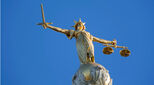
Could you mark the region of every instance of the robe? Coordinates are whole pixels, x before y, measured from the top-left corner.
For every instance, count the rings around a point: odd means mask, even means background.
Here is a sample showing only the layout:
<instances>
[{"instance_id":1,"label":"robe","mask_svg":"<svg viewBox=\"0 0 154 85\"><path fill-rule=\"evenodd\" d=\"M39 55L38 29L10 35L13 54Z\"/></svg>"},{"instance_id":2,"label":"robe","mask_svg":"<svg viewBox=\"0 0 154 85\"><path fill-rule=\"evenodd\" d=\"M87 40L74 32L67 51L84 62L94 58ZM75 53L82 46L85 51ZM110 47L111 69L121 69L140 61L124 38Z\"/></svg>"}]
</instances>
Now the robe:
<instances>
[{"instance_id":1,"label":"robe","mask_svg":"<svg viewBox=\"0 0 154 85\"><path fill-rule=\"evenodd\" d=\"M81 64L85 64L89 62L95 62L94 59L94 47L92 41L93 41L93 37L94 36L90 35L90 33L84 30L80 31L69 30L71 31L69 31L70 33L68 34L71 34L67 37L70 39L74 37L76 38L76 45L77 51Z\"/></svg>"}]
</instances>

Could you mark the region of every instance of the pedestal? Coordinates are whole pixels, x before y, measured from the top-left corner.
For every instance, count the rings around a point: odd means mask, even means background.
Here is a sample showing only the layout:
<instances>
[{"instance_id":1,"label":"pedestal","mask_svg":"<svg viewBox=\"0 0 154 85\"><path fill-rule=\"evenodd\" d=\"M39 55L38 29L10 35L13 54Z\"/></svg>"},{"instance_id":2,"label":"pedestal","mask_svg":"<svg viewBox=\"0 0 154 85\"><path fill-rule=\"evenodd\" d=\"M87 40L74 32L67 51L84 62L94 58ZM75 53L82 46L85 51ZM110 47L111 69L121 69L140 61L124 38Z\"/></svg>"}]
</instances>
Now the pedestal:
<instances>
[{"instance_id":1,"label":"pedestal","mask_svg":"<svg viewBox=\"0 0 154 85\"><path fill-rule=\"evenodd\" d=\"M96 63L89 63L87 64L81 64L78 70L75 74L72 80L72 85L112 85L112 79L111 79L109 74L107 70L101 65Z\"/></svg>"}]
</instances>

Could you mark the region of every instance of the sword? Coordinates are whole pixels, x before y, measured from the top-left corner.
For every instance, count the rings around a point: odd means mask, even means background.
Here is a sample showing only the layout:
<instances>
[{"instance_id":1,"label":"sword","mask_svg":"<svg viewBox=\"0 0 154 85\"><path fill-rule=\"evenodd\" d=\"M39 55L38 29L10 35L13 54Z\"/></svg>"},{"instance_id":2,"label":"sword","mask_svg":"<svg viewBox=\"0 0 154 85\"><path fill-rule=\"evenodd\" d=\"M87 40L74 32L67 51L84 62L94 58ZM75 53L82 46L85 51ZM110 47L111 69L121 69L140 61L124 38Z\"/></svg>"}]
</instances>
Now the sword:
<instances>
[{"instance_id":1,"label":"sword","mask_svg":"<svg viewBox=\"0 0 154 85\"><path fill-rule=\"evenodd\" d=\"M44 29L48 28L46 26L46 24L53 24L51 23L46 23L45 20L43 8L43 4L41 4L41 8L42 16L43 23L39 23L36 25L42 25Z\"/></svg>"}]
</instances>

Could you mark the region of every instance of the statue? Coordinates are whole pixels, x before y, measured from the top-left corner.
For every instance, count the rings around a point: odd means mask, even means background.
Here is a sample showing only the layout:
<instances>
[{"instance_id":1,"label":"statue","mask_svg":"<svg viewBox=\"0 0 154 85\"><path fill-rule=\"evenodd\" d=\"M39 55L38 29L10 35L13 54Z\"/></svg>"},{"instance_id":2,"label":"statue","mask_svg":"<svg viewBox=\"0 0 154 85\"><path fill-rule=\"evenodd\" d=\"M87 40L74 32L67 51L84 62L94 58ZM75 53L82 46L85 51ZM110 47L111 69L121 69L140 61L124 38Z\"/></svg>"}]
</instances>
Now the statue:
<instances>
[{"instance_id":1,"label":"statue","mask_svg":"<svg viewBox=\"0 0 154 85\"><path fill-rule=\"evenodd\" d=\"M109 75L108 71L102 66L99 64L95 63L94 50L93 41L96 42L102 43L104 46L108 46L103 49L103 53L107 54L111 54L113 51L114 50L110 47L120 48L124 48L125 49L120 52L121 55L126 57L129 56L130 52L127 48L128 47L121 46L117 46L117 41L115 40L111 41L98 38L90 34L89 32L85 31L86 27L85 28L85 23L82 22L80 18L78 22L74 20L75 24L73 27L75 28L75 30L61 29L63 28L55 27L48 24L53 24L51 23L46 23L45 21L43 9L43 5L41 3L42 15L43 23L39 23L38 25L41 25L45 28L43 29L49 28L53 30L64 34L71 40L73 38L77 39L76 40L76 44L77 52L79 57L80 63L81 64L80 67L74 76L72 80L72 85L112 85L112 80Z\"/></svg>"}]
</instances>

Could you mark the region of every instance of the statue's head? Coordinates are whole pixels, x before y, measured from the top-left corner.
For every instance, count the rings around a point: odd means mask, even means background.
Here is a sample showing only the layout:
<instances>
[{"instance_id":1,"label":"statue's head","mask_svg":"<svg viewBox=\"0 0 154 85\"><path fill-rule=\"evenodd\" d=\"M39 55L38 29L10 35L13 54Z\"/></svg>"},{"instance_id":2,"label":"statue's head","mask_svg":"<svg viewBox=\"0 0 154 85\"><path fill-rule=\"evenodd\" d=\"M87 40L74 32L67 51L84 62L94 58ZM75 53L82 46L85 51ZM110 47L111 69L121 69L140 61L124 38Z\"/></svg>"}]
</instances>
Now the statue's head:
<instances>
[{"instance_id":1,"label":"statue's head","mask_svg":"<svg viewBox=\"0 0 154 85\"><path fill-rule=\"evenodd\" d=\"M75 25L73 26L75 29L76 30L80 30L78 31L85 30L85 23L82 22L80 18L78 22L76 21L74 21Z\"/></svg>"}]
</instances>

